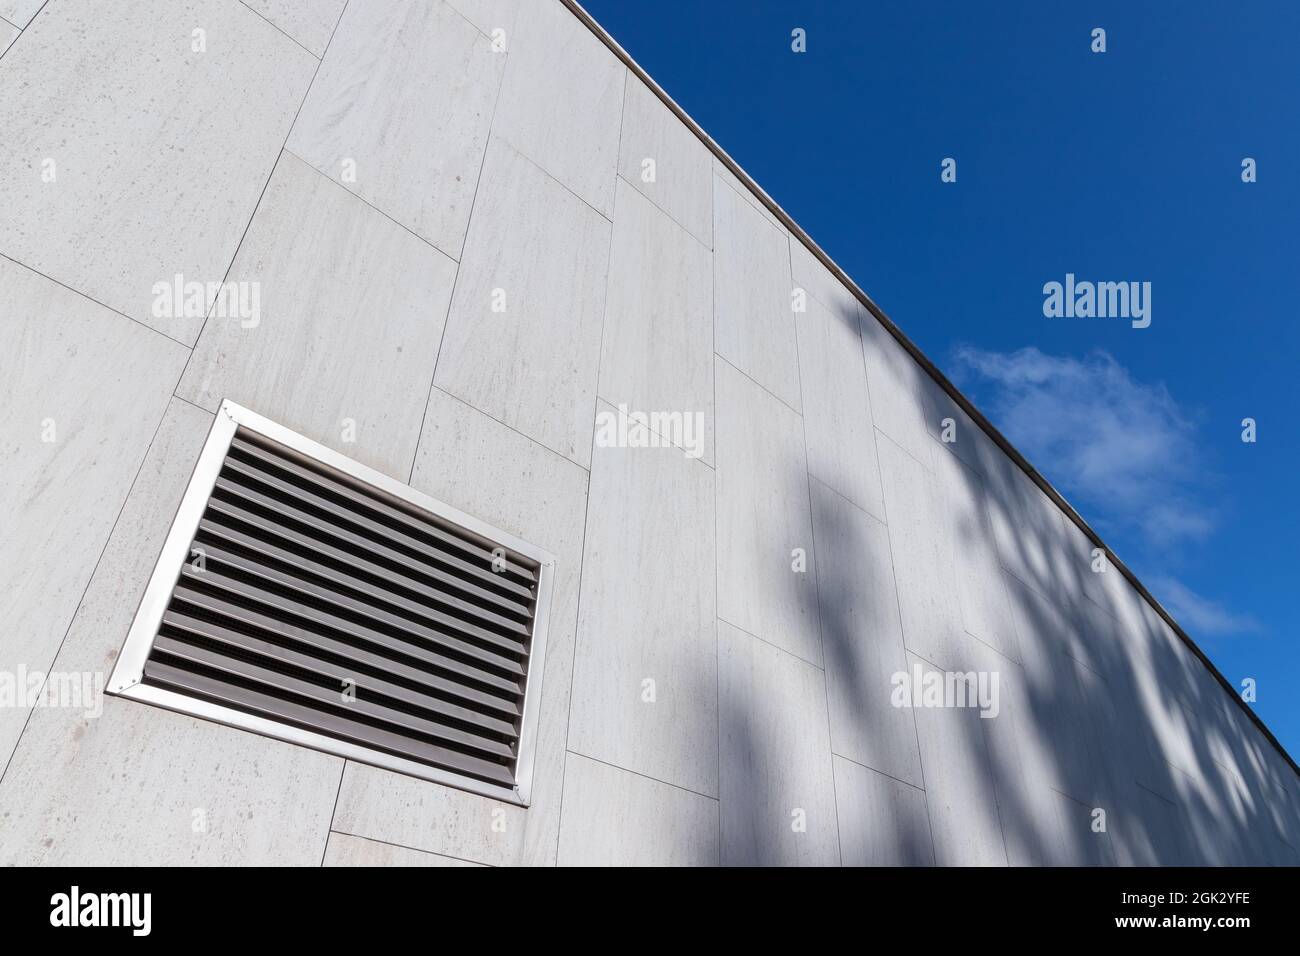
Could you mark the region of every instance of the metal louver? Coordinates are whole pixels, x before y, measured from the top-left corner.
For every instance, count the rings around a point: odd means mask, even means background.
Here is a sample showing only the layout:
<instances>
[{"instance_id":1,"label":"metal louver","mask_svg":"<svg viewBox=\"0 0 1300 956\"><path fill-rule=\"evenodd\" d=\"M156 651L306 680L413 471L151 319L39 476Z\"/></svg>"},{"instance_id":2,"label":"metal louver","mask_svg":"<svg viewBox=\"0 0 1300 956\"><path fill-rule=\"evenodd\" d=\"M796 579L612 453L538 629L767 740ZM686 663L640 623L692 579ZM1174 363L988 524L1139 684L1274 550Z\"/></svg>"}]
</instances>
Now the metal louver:
<instances>
[{"instance_id":1,"label":"metal louver","mask_svg":"<svg viewBox=\"0 0 1300 956\"><path fill-rule=\"evenodd\" d=\"M109 684L108 691L458 787L527 804L553 566L550 555L227 401L219 411Z\"/></svg>"}]
</instances>

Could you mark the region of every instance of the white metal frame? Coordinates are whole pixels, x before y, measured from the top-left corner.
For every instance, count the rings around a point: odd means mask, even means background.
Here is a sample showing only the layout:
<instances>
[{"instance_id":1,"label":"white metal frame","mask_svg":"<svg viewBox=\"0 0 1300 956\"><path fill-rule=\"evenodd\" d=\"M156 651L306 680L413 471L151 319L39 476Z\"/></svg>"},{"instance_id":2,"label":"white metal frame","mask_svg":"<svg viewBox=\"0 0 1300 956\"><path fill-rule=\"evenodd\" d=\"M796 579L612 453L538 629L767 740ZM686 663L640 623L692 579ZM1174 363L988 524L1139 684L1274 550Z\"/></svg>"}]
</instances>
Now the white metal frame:
<instances>
[{"instance_id":1,"label":"white metal frame","mask_svg":"<svg viewBox=\"0 0 1300 956\"><path fill-rule=\"evenodd\" d=\"M110 694L155 705L376 766L524 806L530 804L550 608L554 579L555 559L550 553L227 400L219 408L107 686ZM314 732L142 683L143 671L170 599L232 440L239 427L255 433L368 485L373 489L451 522L491 544L503 547L540 564L529 666L525 677L524 702L514 788L495 785Z\"/></svg>"}]
</instances>

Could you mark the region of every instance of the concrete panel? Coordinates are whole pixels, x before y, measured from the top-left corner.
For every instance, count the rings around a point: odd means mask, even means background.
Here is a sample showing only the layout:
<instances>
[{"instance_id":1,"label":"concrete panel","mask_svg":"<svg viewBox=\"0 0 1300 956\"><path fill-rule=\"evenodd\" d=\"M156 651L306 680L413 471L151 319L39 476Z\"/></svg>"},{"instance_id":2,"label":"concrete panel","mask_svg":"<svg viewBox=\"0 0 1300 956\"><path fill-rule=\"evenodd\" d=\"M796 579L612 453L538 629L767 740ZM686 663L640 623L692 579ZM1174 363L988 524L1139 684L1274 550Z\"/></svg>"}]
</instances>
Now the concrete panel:
<instances>
[{"instance_id":1,"label":"concrete panel","mask_svg":"<svg viewBox=\"0 0 1300 956\"><path fill-rule=\"evenodd\" d=\"M45 0L0 0L0 17L21 29L25 28L36 14L45 5Z\"/></svg>"},{"instance_id":2,"label":"concrete panel","mask_svg":"<svg viewBox=\"0 0 1300 956\"><path fill-rule=\"evenodd\" d=\"M1300 850L1294 848L1279 838L1274 841L1272 846L1271 865L1286 867L1295 867L1300 866Z\"/></svg>"},{"instance_id":3,"label":"concrete panel","mask_svg":"<svg viewBox=\"0 0 1300 956\"><path fill-rule=\"evenodd\" d=\"M595 448L582 571L582 593L569 724L569 749L665 782L717 797L718 753L713 472L674 448ZM603 402L600 411L614 414Z\"/></svg>"},{"instance_id":4,"label":"concrete panel","mask_svg":"<svg viewBox=\"0 0 1300 956\"><path fill-rule=\"evenodd\" d=\"M1101 798L1112 807L1128 793L1131 785L1137 784L1167 799L1173 799L1172 773L1159 752L1152 725L1143 712L1131 685L1111 679L1087 666L1078 666L1075 671L1080 683L1083 707L1087 714L1093 746L1093 759ZM1098 611L1093 611L1099 617L1105 617Z\"/></svg>"},{"instance_id":5,"label":"concrete panel","mask_svg":"<svg viewBox=\"0 0 1300 956\"><path fill-rule=\"evenodd\" d=\"M680 444L699 443L691 452L713 463L713 306L711 253L638 192L620 179L614 221L598 393L613 405L625 404L630 412L682 414L682 433L661 435ZM688 415L700 426L685 431Z\"/></svg>"},{"instance_id":6,"label":"concrete panel","mask_svg":"<svg viewBox=\"0 0 1300 956\"><path fill-rule=\"evenodd\" d=\"M1012 661L1020 658L1007 595L1004 573L998 559L987 511L988 493L980 474L952 455L934 454L933 463L944 506L943 525L940 530L950 544L953 558L957 601L965 631Z\"/></svg>"},{"instance_id":7,"label":"concrete panel","mask_svg":"<svg viewBox=\"0 0 1300 956\"><path fill-rule=\"evenodd\" d=\"M1119 678L1128 661L1119 622L1096 603L1086 596L1081 596L1067 602L1077 624L1077 633L1074 638L1069 654L1110 681ZM1100 577L1119 574L1113 569L1096 575L1087 572L1090 577Z\"/></svg>"},{"instance_id":8,"label":"concrete panel","mask_svg":"<svg viewBox=\"0 0 1300 956\"><path fill-rule=\"evenodd\" d=\"M1167 762L1157 744L1153 718L1146 709L1147 702L1140 687L1149 681L1149 672L1139 656L1130 655L1119 634L1119 623L1084 596L1066 604L1064 609L1040 598L1029 598L1030 589L1016 582L1010 589L1022 600L1039 608L1034 612L1041 621L1053 621L1043 630L1058 641L1056 647L1083 665L1076 669L1094 739L1094 759L1111 807L1121 792L1134 782L1171 800L1174 794Z\"/></svg>"},{"instance_id":9,"label":"concrete panel","mask_svg":"<svg viewBox=\"0 0 1300 956\"><path fill-rule=\"evenodd\" d=\"M529 863L553 865L555 852L554 836L558 829L560 773L554 773L555 796L546 814L554 814L555 821L538 821L532 810L351 761L344 772L332 823L335 828L378 841L398 843L421 851L444 855L492 866L511 866ZM552 832L550 853L543 848L541 838L528 832L538 826Z\"/></svg>"},{"instance_id":10,"label":"concrete panel","mask_svg":"<svg viewBox=\"0 0 1300 956\"><path fill-rule=\"evenodd\" d=\"M1243 727L1240 739L1246 747L1259 749L1270 770L1268 792L1273 796L1267 805L1270 816L1284 842L1300 851L1300 780L1273 747L1261 739L1261 735L1249 728L1244 715L1234 715ZM1248 782L1248 788L1255 786L1250 774L1242 773Z\"/></svg>"},{"instance_id":11,"label":"concrete panel","mask_svg":"<svg viewBox=\"0 0 1300 956\"><path fill-rule=\"evenodd\" d=\"M994 705L978 720L984 733L1007 861L1011 866L1042 866L1052 843L1058 838L1053 793L1043 781L1047 778L1042 761L1048 754L1049 744L1043 740L1040 729L1034 721L1023 667L969 636L964 641L967 661L963 673L988 674L987 681L998 681Z\"/></svg>"},{"instance_id":12,"label":"concrete panel","mask_svg":"<svg viewBox=\"0 0 1300 956\"><path fill-rule=\"evenodd\" d=\"M569 461L435 388L431 394L411 483L414 487L551 552L557 560L542 691L532 806L527 809L376 768L350 763L344 777L334 821L335 829L373 839L493 865L554 864L556 852L587 493L587 473Z\"/></svg>"},{"instance_id":13,"label":"concrete panel","mask_svg":"<svg viewBox=\"0 0 1300 956\"><path fill-rule=\"evenodd\" d=\"M833 774L827 724L824 675L821 670L775 647L719 621L719 712L721 759L721 821L723 865L838 865L839 857Z\"/></svg>"},{"instance_id":14,"label":"concrete panel","mask_svg":"<svg viewBox=\"0 0 1300 956\"><path fill-rule=\"evenodd\" d=\"M341 759L136 702L97 696L102 716L77 705L36 708L0 785L0 865L319 865L343 763ZM60 675L98 675L104 683L125 636L211 422L211 415L175 399L169 407L52 669Z\"/></svg>"},{"instance_id":15,"label":"concrete panel","mask_svg":"<svg viewBox=\"0 0 1300 956\"><path fill-rule=\"evenodd\" d=\"M473 867L481 865L451 857L434 854L365 839L342 833L330 832L323 865L327 867Z\"/></svg>"},{"instance_id":16,"label":"concrete panel","mask_svg":"<svg viewBox=\"0 0 1300 956\"><path fill-rule=\"evenodd\" d=\"M461 256L506 56L492 50L491 42L442 0L376 0L349 6L289 138L288 149L454 259Z\"/></svg>"},{"instance_id":17,"label":"concrete panel","mask_svg":"<svg viewBox=\"0 0 1300 956\"><path fill-rule=\"evenodd\" d=\"M1162 620L1152 622L1134 659L1128 661L1121 682L1112 681L1118 692L1131 694L1131 708L1141 725L1145 726L1158 764L1166 763L1194 776L1198 774L1198 758L1193 741L1197 723L1182 704L1186 692L1178 685L1187 676L1181 654L1167 641ZM1144 780L1148 787L1167 797L1177 799L1167 780L1162 784L1153 780ZM1126 641L1133 636L1125 633Z\"/></svg>"},{"instance_id":18,"label":"concrete panel","mask_svg":"<svg viewBox=\"0 0 1300 956\"><path fill-rule=\"evenodd\" d=\"M245 4L269 21L317 57L322 57L348 0L242 0Z\"/></svg>"},{"instance_id":19,"label":"concrete panel","mask_svg":"<svg viewBox=\"0 0 1300 956\"><path fill-rule=\"evenodd\" d=\"M818 629L814 553L801 417L721 359L715 365L718 421L716 485L718 561L718 617L819 666L822 659ZM803 549L807 570L795 571L794 549Z\"/></svg>"},{"instance_id":20,"label":"concrete panel","mask_svg":"<svg viewBox=\"0 0 1300 956\"><path fill-rule=\"evenodd\" d=\"M861 318L861 335L874 425L928 470L930 466L934 442L929 436L924 397L926 393L924 374L916 363L873 316L865 313Z\"/></svg>"},{"instance_id":21,"label":"concrete panel","mask_svg":"<svg viewBox=\"0 0 1300 956\"><path fill-rule=\"evenodd\" d=\"M1234 821L1240 828L1252 831L1273 829L1284 843L1294 847L1300 843L1300 787L1293 772L1255 730L1247 715L1228 696L1220 694L1216 700L1212 697L1200 711L1206 717L1201 736L1213 760L1241 782L1232 803Z\"/></svg>"},{"instance_id":22,"label":"concrete panel","mask_svg":"<svg viewBox=\"0 0 1300 956\"><path fill-rule=\"evenodd\" d=\"M1020 725L1025 736L1021 742L1027 783L1044 785L1094 807L1100 798L1098 770L1094 764L1095 741L1079 676L1092 673L1063 652L1075 625L1065 613L1019 581L1010 582L1009 592L1024 664L1024 719Z\"/></svg>"},{"instance_id":23,"label":"concrete panel","mask_svg":"<svg viewBox=\"0 0 1300 956\"><path fill-rule=\"evenodd\" d=\"M996 800L996 784L985 739L984 720L976 709L952 707L914 707L936 863L942 866L1002 866L1007 864ZM926 676L937 669L909 653L909 670L919 665Z\"/></svg>"},{"instance_id":24,"label":"concrete panel","mask_svg":"<svg viewBox=\"0 0 1300 956\"><path fill-rule=\"evenodd\" d=\"M1182 812L1185 842L1192 850L1192 859L1201 866L1231 866L1242 865L1253 856L1260 863L1268 863L1268 859L1259 859L1258 850L1254 853L1235 838L1231 828L1226 825L1228 807L1203 775L1187 773L1175 766L1173 775L1176 801ZM1271 851L1267 848L1261 852L1267 853ZM1273 837L1267 833L1260 836Z\"/></svg>"},{"instance_id":25,"label":"concrete panel","mask_svg":"<svg viewBox=\"0 0 1300 956\"><path fill-rule=\"evenodd\" d=\"M508 145L494 139L489 148L435 376L437 386L585 467L589 464L611 225Z\"/></svg>"},{"instance_id":26,"label":"concrete panel","mask_svg":"<svg viewBox=\"0 0 1300 956\"><path fill-rule=\"evenodd\" d=\"M833 759L842 864L846 866L931 866L935 861L924 791L837 756Z\"/></svg>"},{"instance_id":27,"label":"concrete panel","mask_svg":"<svg viewBox=\"0 0 1300 956\"><path fill-rule=\"evenodd\" d=\"M716 157L713 157L713 169L715 177L715 186L722 185L731 189L735 195L744 200L768 222L780 232L785 233L785 227L777 217L761 203L757 196L741 183L739 179Z\"/></svg>"},{"instance_id":28,"label":"concrete panel","mask_svg":"<svg viewBox=\"0 0 1300 956\"><path fill-rule=\"evenodd\" d=\"M1073 521L1062 512L1058 512L1061 528L1062 541L1067 559L1063 566L1068 576L1059 582L1061 591L1065 599L1074 603L1086 599L1113 618L1116 614L1111 597L1112 586L1119 586L1132 590L1119 570L1110 565L1109 556L1103 555L1095 560L1092 553L1096 546ZM1105 570L1098 571L1094 569L1094 563Z\"/></svg>"},{"instance_id":29,"label":"concrete panel","mask_svg":"<svg viewBox=\"0 0 1300 956\"><path fill-rule=\"evenodd\" d=\"M1053 790L1052 795L1056 817L1056 840L1050 844L1050 851L1043 863L1050 866L1114 866L1115 860L1107 831L1097 829L1101 819L1095 815L1095 810L1104 808L1093 807Z\"/></svg>"},{"instance_id":30,"label":"concrete panel","mask_svg":"<svg viewBox=\"0 0 1300 956\"><path fill-rule=\"evenodd\" d=\"M564 802L558 857L560 866L715 866L719 863L718 801L572 753L567 756L564 784Z\"/></svg>"},{"instance_id":31,"label":"concrete panel","mask_svg":"<svg viewBox=\"0 0 1300 956\"><path fill-rule=\"evenodd\" d=\"M1165 693L1189 710L1198 710L1208 689L1209 674L1191 649L1150 605L1143 601L1142 606L1146 623L1147 640L1142 644L1148 655L1147 666L1158 683L1163 686Z\"/></svg>"},{"instance_id":32,"label":"concrete panel","mask_svg":"<svg viewBox=\"0 0 1300 956\"><path fill-rule=\"evenodd\" d=\"M832 314L860 332L859 323L865 315L865 308L847 286L843 285L797 237L789 236L792 280L795 287L804 289L808 296L817 300Z\"/></svg>"},{"instance_id":33,"label":"concrete panel","mask_svg":"<svg viewBox=\"0 0 1300 956\"><path fill-rule=\"evenodd\" d=\"M509 50L509 41L512 36L519 6L521 0L448 0L451 6L457 10L487 37L492 38L497 30L503 31L502 36L505 48Z\"/></svg>"},{"instance_id":34,"label":"concrete panel","mask_svg":"<svg viewBox=\"0 0 1300 956\"><path fill-rule=\"evenodd\" d=\"M0 674L49 668L160 421L189 351L182 346L8 260L0 258L0 376L5 411L0 429L0 509L6 517L0 544L0 611L5 622L5 637L0 643ZM0 758L11 753L27 715L27 707L0 707Z\"/></svg>"},{"instance_id":35,"label":"concrete panel","mask_svg":"<svg viewBox=\"0 0 1300 956\"><path fill-rule=\"evenodd\" d=\"M237 318L212 318L207 324L176 394L212 411L228 398L399 479L409 474L433 371L433 361L456 273L454 263L289 153L284 153L230 274L231 281L260 286L261 314L257 324Z\"/></svg>"},{"instance_id":36,"label":"concrete panel","mask_svg":"<svg viewBox=\"0 0 1300 956\"><path fill-rule=\"evenodd\" d=\"M20 34L20 30L16 27L4 20L0 20L0 57L4 54Z\"/></svg>"},{"instance_id":37,"label":"concrete panel","mask_svg":"<svg viewBox=\"0 0 1300 956\"><path fill-rule=\"evenodd\" d=\"M1104 635L1086 643L1086 664L1103 676L1111 692L1111 702L1127 745L1126 752L1132 765L1129 777L1168 801L1176 801L1171 757L1191 768L1191 755L1184 729L1178 726L1183 712L1179 702L1186 689L1178 686L1181 677L1161 690L1162 674L1171 673L1170 664L1179 665L1180 659L1167 644L1163 625L1151 607L1122 579L1109 572L1102 575L1114 617L1095 609L1096 605L1085 598L1079 605L1082 610L1093 609L1085 618L1093 632ZM1109 626L1111 637L1104 637Z\"/></svg>"},{"instance_id":38,"label":"concrete panel","mask_svg":"<svg viewBox=\"0 0 1300 956\"><path fill-rule=\"evenodd\" d=\"M1274 862L1278 841L1286 842L1285 821L1288 813L1286 791L1281 787L1274 788L1271 781L1260 790L1234 769L1210 759L1203 736L1199 734L1194 738L1198 760L1197 773L1189 775L1175 772L1175 783L1189 822L1189 829L1203 843L1207 838L1215 854L1212 861L1228 865Z\"/></svg>"},{"instance_id":39,"label":"concrete panel","mask_svg":"<svg viewBox=\"0 0 1300 956\"><path fill-rule=\"evenodd\" d=\"M618 170L621 177L707 247L712 248L712 156L704 145L641 80L629 74L626 86Z\"/></svg>"},{"instance_id":40,"label":"concrete panel","mask_svg":"<svg viewBox=\"0 0 1300 956\"><path fill-rule=\"evenodd\" d=\"M1223 779L1231 803L1233 824L1249 828L1266 805L1275 800L1279 806L1285 806L1287 795L1284 790L1279 792L1251 771L1250 762L1237 737L1237 731L1227 708L1235 706L1226 694L1218 694L1219 699L1211 698L1205 701L1198 714L1198 741L1202 753L1209 758L1215 774ZM1285 816L1278 816L1274 828L1284 839L1288 836Z\"/></svg>"},{"instance_id":41,"label":"concrete panel","mask_svg":"<svg viewBox=\"0 0 1300 956\"><path fill-rule=\"evenodd\" d=\"M521 3L509 47L508 65L492 130L601 214L612 216L626 67L557 0Z\"/></svg>"},{"instance_id":42,"label":"concrete panel","mask_svg":"<svg viewBox=\"0 0 1300 956\"><path fill-rule=\"evenodd\" d=\"M57 667L76 672L110 672L129 630L168 531L215 416L175 397L164 398L163 413L150 433L146 451L122 504L113 510L114 525L105 545L95 551L96 567L75 608L75 614L58 651ZM164 342L156 333L147 333Z\"/></svg>"},{"instance_id":43,"label":"concrete panel","mask_svg":"<svg viewBox=\"0 0 1300 956\"><path fill-rule=\"evenodd\" d=\"M1100 660L1089 637L1088 625L1096 622L1086 617L1083 606L1064 606L1048 599L1016 577L1007 574L1004 581L1008 604L1012 612L1012 620L1025 663L1042 659L1035 655L1046 654L1063 655L1097 670L1101 669Z\"/></svg>"},{"instance_id":44,"label":"concrete panel","mask_svg":"<svg viewBox=\"0 0 1300 956\"><path fill-rule=\"evenodd\" d=\"M962 620L953 568L952 541L944 534L944 497L936 476L889 438L877 432L877 442L904 639L907 649L933 664L948 669L961 669L964 665Z\"/></svg>"},{"instance_id":45,"label":"concrete panel","mask_svg":"<svg viewBox=\"0 0 1300 956\"><path fill-rule=\"evenodd\" d=\"M1184 826L1180 809L1174 802L1134 784L1126 793L1121 794L1115 804L1108 808L1108 831L1117 866L1182 866L1191 864L1196 858L1192 848L1185 846Z\"/></svg>"},{"instance_id":46,"label":"concrete panel","mask_svg":"<svg viewBox=\"0 0 1300 956\"><path fill-rule=\"evenodd\" d=\"M798 359L787 236L764 219L756 208L728 187L714 185L714 270L715 348L718 354L797 411L801 410Z\"/></svg>"},{"instance_id":47,"label":"concrete panel","mask_svg":"<svg viewBox=\"0 0 1300 956\"><path fill-rule=\"evenodd\" d=\"M1096 574L1091 571L1091 551L1094 546L1077 528L1071 533L1072 523L1062 515L1062 521L1070 541L1069 546L1075 559L1076 567L1087 567L1088 572L1086 576L1080 571L1077 575L1083 579L1082 589L1085 597L1098 606L1118 624L1117 638L1120 643L1114 654L1132 653L1132 649L1126 648L1128 634L1142 629L1142 607L1149 607L1146 601L1120 572L1108 563L1106 572Z\"/></svg>"},{"instance_id":48,"label":"concrete panel","mask_svg":"<svg viewBox=\"0 0 1300 956\"><path fill-rule=\"evenodd\" d=\"M320 865L343 760L333 756L135 702L109 698L99 719L89 720L67 710L37 710L4 779L0 802L6 825L0 833L0 864L26 866L267 866Z\"/></svg>"},{"instance_id":49,"label":"concrete panel","mask_svg":"<svg viewBox=\"0 0 1300 956\"><path fill-rule=\"evenodd\" d=\"M989 516L1002 565L1021 581L1033 588L1041 595L1064 606L1069 600L1065 583L1073 580L1077 572L1075 555L1062 533L1061 516L1059 510L1023 471L1004 458L989 465L984 471Z\"/></svg>"},{"instance_id":50,"label":"concrete panel","mask_svg":"<svg viewBox=\"0 0 1300 956\"><path fill-rule=\"evenodd\" d=\"M106 0L69 0L51 5L5 58L0 84L0 194L6 197L5 215L0 221L0 252L188 345L198 336L203 316L156 306L155 283L171 283L179 273L188 282L221 283L319 61L246 6L221 0L145 0L127 5ZM191 52L196 24L206 31L207 52ZM206 289L196 310L205 314L215 297ZM159 104L158 108L106 108L105 104Z\"/></svg>"},{"instance_id":51,"label":"concrete panel","mask_svg":"<svg viewBox=\"0 0 1300 956\"><path fill-rule=\"evenodd\" d=\"M1100 804L1112 806L1132 783L1145 782L1146 765L1153 761L1153 754L1146 746L1145 727L1128 723L1121 719L1122 708L1117 700L1115 691L1100 674L1083 665L1076 665L1074 669L1079 683L1082 704L1087 716L1094 772L1096 776L1095 791Z\"/></svg>"},{"instance_id":52,"label":"concrete panel","mask_svg":"<svg viewBox=\"0 0 1300 956\"><path fill-rule=\"evenodd\" d=\"M878 462L859 333L857 309L847 306L841 311L809 298L805 311L796 315L798 353L809 472L862 509L883 520L884 511Z\"/></svg>"},{"instance_id":53,"label":"concrete panel","mask_svg":"<svg viewBox=\"0 0 1300 956\"><path fill-rule=\"evenodd\" d=\"M832 750L852 760L918 787L922 786L914 720L911 711L891 704L892 676L907 669L887 532L884 525L814 479L812 486L814 533L816 541L819 606L825 656Z\"/></svg>"},{"instance_id":54,"label":"concrete panel","mask_svg":"<svg viewBox=\"0 0 1300 956\"><path fill-rule=\"evenodd\" d=\"M1275 847L1274 837L1281 842L1284 838L1282 833L1258 812L1261 808L1245 779L1231 768L1210 761L1203 771L1209 789L1214 795L1219 811L1219 829L1228 841L1230 858L1241 865L1249 865L1252 861L1271 860ZM1270 801L1271 805L1282 809L1283 803Z\"/></svg>"},{"instance_id":55,"label":"concrete panel","mask_svg":"<svg viewBox=\"0 0 1300 956\"><path fill-rule=\"evenodd\" d=\"M981 429L940 386L927 375L919 387L923 400L923 423L927 432L938 443L939 449L931 451L936 459L940 449L954 456L984 477L1006 457L990 436Z\"/></svg>"}]
</instances>

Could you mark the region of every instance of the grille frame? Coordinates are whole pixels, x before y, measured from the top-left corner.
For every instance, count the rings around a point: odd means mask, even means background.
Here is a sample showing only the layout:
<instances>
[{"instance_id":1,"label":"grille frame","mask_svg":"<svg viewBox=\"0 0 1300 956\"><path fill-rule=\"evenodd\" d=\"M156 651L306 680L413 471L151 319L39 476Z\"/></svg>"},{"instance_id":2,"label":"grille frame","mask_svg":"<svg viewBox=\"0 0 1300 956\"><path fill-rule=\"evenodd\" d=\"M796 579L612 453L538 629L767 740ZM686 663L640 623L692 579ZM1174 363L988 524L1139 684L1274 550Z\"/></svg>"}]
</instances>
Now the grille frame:
<instances>
[{"instance_id":1,"label":"grille frame","mask_svg":"<svg viewBox=\"0 0 1300 956\"><path fill-rule=\"evenodd\" d=\"M227 399L219 407L107 685L108 694L156 706L525 807L530 804L546 654L547 635L554 585L555 558L549 552L343 455ZM366 485L369 491L400 506L426 512L491 547L500 546L537 564L535 598L512 788L328 735L144 682L144 671L172 600L232 444L240 431L254 433L346 479Z\"/></svg>"}]
</instances>

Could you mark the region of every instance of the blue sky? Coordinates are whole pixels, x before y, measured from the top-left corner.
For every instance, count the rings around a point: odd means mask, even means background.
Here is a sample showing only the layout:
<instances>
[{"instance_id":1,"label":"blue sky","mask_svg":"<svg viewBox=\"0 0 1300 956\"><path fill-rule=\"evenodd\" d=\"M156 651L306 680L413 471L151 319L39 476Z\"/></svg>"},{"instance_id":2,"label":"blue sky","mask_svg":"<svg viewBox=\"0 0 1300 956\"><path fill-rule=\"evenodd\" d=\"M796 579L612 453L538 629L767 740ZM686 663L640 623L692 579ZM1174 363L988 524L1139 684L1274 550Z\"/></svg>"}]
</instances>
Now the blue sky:
<instances>
[{"instance_id":1,"label":"blue sky","mask_svg":"<svg viewBox=\"0 0 1300 956\"><path fill-rule=\"evenodd\" d=\"M1297 362L1300 357L1300 67L1300 5L1293 2L1207 3L881 3L859 0L693 0L584 0L584 5L693 117L782 205L1058 487L1235 684L1250 676L1258 681L1257 710L1290 753L1300 756L1300 651L1296 646L1300 522L1294 500L1300 431ZM1151 326L1138 330L1122 319L1044 317L1043 285L1068 273L1082 280L1151 282ZM957 182L941 183L940 164L948 156L957 161ZM1241 420L1257 419L1258 442L1241 442ZM791 30L807 30L807 53L791 52ZM1094 27L1106 29L1107 52L1090 51ZM1257 162L1257 182L1242 183L1242 159Z\"/></svg>"}]
</instances>

